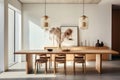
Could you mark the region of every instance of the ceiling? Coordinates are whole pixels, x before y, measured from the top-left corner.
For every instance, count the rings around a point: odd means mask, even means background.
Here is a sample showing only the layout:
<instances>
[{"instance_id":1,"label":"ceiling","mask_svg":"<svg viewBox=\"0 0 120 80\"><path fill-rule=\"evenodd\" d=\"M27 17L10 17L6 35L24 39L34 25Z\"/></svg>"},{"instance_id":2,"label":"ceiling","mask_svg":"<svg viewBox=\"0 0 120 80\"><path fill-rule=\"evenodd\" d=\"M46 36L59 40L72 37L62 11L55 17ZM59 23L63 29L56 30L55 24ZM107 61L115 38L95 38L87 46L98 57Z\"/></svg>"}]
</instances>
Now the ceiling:
<instances>
[{"instance_id":1,"label":"ceiling","mask_svg":"<svg viewBox=\"0 0 120 80\"><path fill-rule=\"evenodd\" d=\"M47 3L52 4L76 4L83 3L83 0L46 0ZM22 3L45 3L45 0L18 0ZM97 4L102 0L85 0L85 3L88 4Z\"/></svg>"}]
</instances>

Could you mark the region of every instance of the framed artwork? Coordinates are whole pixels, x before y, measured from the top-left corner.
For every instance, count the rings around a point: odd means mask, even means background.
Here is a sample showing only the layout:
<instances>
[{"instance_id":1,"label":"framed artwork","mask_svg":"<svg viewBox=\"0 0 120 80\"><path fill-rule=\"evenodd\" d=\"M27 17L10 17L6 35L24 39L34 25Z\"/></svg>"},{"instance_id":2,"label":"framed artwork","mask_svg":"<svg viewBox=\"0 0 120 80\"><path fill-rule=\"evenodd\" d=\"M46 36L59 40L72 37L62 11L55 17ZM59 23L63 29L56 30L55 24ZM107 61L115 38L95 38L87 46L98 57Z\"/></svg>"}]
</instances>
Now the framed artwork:
<instances>
[{"instance_id":1,"label":"framed artwork","mask_svg":"<svg viewBox=\"0 0 120 80\"><path fill-rule=\"evenodd\" d=\"M69 46L67 47L72 46L78 46L78 32L79 34L78 30L78 26L61 26L61 46Z\"/></svg>"}]
</instances>

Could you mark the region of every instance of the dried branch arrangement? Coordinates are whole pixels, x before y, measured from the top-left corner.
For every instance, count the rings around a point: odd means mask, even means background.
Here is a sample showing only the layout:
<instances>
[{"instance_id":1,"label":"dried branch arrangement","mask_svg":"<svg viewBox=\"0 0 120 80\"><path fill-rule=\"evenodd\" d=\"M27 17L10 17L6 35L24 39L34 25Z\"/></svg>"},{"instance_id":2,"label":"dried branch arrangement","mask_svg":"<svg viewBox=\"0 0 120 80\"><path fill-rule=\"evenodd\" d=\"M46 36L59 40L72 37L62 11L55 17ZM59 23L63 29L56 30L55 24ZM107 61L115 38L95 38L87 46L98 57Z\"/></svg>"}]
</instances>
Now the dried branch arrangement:
<instances>
[{"instance_id":1,"label":"dried branch arrangement","mask_svg":"<svg viewBox=\"0 0 120 80\"><path fill-rule=\"evenodd\" d=\"M69 37L72 35L73 30L69 28L65 30L66 31L62 34L64 35L61 35L61 29L58 27L55 27L51 28L49 32L51 33L49 34L53 34L56 38L57 43L60 44L64 41L65 38L69 40L73 40Z\"/></svg>"}]
</instances>

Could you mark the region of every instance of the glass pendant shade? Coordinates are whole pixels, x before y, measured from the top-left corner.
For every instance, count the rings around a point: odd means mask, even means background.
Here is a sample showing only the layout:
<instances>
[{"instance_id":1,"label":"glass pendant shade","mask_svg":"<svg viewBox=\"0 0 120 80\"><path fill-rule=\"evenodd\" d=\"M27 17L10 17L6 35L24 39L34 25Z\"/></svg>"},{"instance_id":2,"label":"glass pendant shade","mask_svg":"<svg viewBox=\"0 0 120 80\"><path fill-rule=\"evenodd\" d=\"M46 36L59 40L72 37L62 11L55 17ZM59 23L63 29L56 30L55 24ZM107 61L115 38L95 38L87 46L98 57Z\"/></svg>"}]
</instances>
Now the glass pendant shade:
<instances>
[{"instance_id":1,"label":"glass pendant shade","mask_svg":"<svg viewBox=\"0 0 120 80\"><path fill-rule=\"evenodd\" d=\"M88 18L85 14L84 16L85 8L84 10L85 4L85 0L83 0L83 15L80 17L79 22L79 28L84 30L87 29L88 29Z\"/></svg>"},{"instance_id":2,"label":"glass pendant shade","mask_svg":"<svg viewBox=\"0 0 120 80\"><path fill-rule=\"evenodd\" d=\"M48 30L50 25L49 26L50 21L49 23L50 20L48 16L46 14L46 7L47 3L46 5L46 0L45 1L45 14L41 19L41 25L43 29Z\"/></svg>"},{"instance_id":3,"label":"glass pendant shade","mask_svg":"<svg viewBox=\"0 0 120 80\"><path fill-rule=\"evenodd\" d=\"M82 30L88 29L88 17L84 15L80 17L79 21L79 25L80 29L84 29Z\"/></svg>"},{"instance_id":4,"label":"glass pendant shade","mask_svg":"<svg viewBox=\"0 0 120 80\"><path fill-rule=\"evenodd\" d=\"M49 26L49 22L50 20L48 16L46 15L42 17L41 20L41 26L46 30L48 30Z\"/></svg>"}]
</instances>

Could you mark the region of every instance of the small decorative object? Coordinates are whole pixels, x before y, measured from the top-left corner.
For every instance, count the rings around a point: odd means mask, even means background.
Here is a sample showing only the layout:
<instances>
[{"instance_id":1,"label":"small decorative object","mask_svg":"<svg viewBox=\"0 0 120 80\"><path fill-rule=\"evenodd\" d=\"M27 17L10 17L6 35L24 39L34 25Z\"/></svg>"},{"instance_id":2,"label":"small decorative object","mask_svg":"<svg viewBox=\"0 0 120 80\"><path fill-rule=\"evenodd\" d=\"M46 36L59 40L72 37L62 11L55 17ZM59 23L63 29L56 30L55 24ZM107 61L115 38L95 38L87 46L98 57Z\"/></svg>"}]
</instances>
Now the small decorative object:
<instances>
[{"instance_id":1,"label":"small decorative object","mask_svg":"<svg viewBox=\"0 0 120 80\"><path fill-rule=\"evenodd\" d=\"M97 42L95 46L98 47L100 47L100 44L98 39Z\"/></svg>"},{"instance_id":2,"label":"small decorative object","mask_svg":"<svg viewBox=\"0 0 120 80\"><path fill-rule=\"evenodd\" d=\"M100 47L103 47L104 45L103 40L100 45Z\"/></svg>"},{"instance_id":3,"label":"small decorative object","mask_svg":"<svg viewBox=\"0 0 120 80\"><path fill-rule=\"evenodd\" d=\"M87 46L87 41L85 39L85 45L83 46Z\"/></svg>"},{"instance_id":4,"label":"small decorative object","mask_svg":"<svg viewBox=\"0 0 120 80\"><path fill-rule=\"evenodd\" d=\"M83 46L83 42L80 42L80 46Z\"/></svg>"},{"instance_id":5,"label":"small decorative object","mask_svg":"<svg viewBox=\"0 0 120 80\"><path fill-rule=\"evenodd\" d=\"M53 51L53 49L47 49L47 51Z\"/></svg>"}]
</instances>

